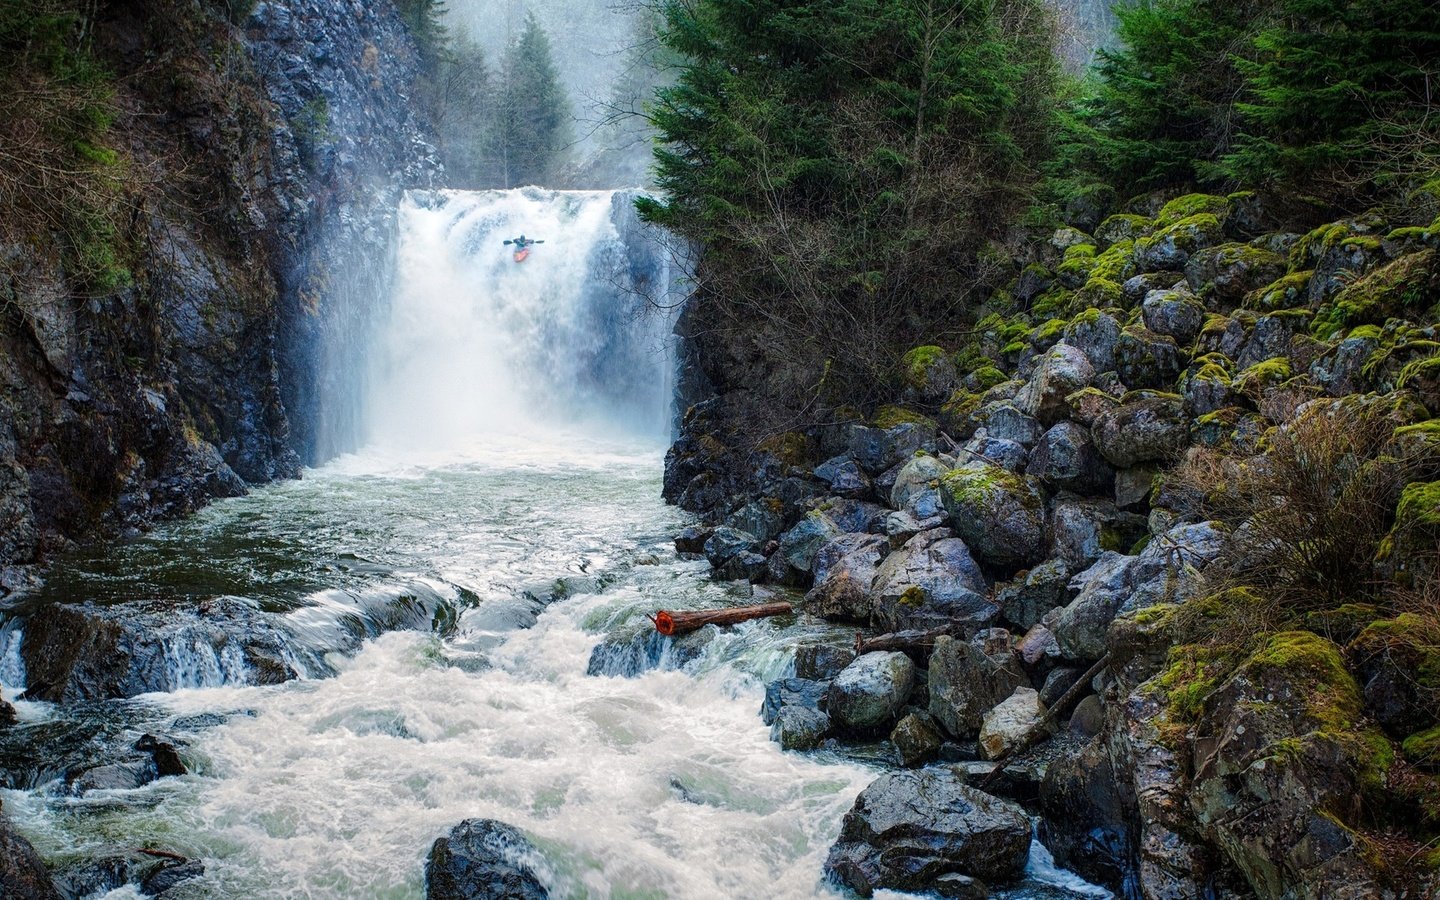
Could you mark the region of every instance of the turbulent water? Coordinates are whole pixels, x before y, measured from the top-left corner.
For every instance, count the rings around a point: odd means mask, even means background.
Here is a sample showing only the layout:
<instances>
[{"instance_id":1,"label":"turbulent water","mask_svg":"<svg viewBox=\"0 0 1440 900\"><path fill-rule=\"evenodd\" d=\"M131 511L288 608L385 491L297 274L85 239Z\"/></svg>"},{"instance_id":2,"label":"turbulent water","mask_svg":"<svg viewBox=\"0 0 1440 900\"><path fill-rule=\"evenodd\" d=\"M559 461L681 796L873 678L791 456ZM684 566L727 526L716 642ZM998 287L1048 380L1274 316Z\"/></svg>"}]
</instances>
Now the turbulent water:
<instances>
[{"instance_id":1,"label":"turbulent water","mask_svg":"<svg viewBox=\"0 0 1440 900\"><path fill-rule=\"evenodd\" d=\"M668 385L663 322L634 320L628 304L638 272L655 273L615 227L610 194L548 195L529 193L421 197L406 208L401 284L386 339L376 349L370 449L140 538L76 555L53 573L44 600L245 597L278 616L299 645L328 652L308 678L269 688L220 683L75 713L44 704L15 703L30 725L82 715L117 721L126 741L153 729L180 738L192 772L137 788L70 795L57 783L0 792L5 811L53 864L149 845L205 860L206 874L170 897L416 898L423 893L423 860L431 842L465 817L495 817L527 831L548 860L543 876L557 897L802 898L833 895L821 878L823 859L853 798L879 771L851 757L781 753L757 715L765 681L783 675L794 645L827 627L781 620L748 623L712 640L682 671L661 665L632 677L586 675L592 651L606 636L642 626L645 611L732 601L731 588L710 581L705 563L676 560L669 541L684 519L658 500ZM1074 896L1084 886L1052 868L1037 843L1030 883L1015 896ZM517 266L496 241L521 223L548 242ZM12 701L23 677L12 654L0 666ZM605 373L606 356L624 356L618 382Z\"/></svg>"}]
</instances>

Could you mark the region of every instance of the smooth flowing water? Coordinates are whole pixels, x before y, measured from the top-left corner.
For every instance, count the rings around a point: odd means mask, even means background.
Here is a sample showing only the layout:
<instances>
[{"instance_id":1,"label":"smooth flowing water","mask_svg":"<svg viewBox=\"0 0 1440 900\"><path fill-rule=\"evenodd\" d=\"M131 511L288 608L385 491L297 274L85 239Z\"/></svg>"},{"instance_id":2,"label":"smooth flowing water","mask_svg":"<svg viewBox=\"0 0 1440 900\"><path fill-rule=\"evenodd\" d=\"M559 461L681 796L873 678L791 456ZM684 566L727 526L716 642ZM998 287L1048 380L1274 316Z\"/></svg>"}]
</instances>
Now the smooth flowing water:
<instances>
[{"instance_id":1,"label":"smooth flowing water","mask_svg":"<svg viewBox=\"0 0 1440 900\"><path fill-rule=\"evenodd\" d=\"M729 628L680 670L668 658L632 677L587 674L593 649L608 636L644 628L644 612L733 602L732 587L710 581L706 563L677 560L669 542L685 518L659 501L668 370L659 342L667 325L593 307L596 272L635 272L634 254L616 253L611 196L517 193L424 198L408 207L394 320L377 353L371 448L139 538L77 555L53 572L44 600L119 602L141 597L183 603L216 596L242 596L273 615L318 662L309 677L273 687L214 684L78 712L26 701L15 704L31 726L79 715L116 718L127 742L149 729L180 738L191 773L132 789L73 794L57 782L0 793L6 812L54 863L149 845L205 860L206 874L167 897L415 898L423 895L423 863L431 841L465 818L489 816L522 828L542 850L554 896L569 898L805 898L831 896L821 866L845 811L880 769L842 756L780 752L757 715L766 681L784 675L795 643L828 633L824 624L770 620ZM546 248L590 259L564 272L510 262L497 238L547 214ZM1037 843L1030 880L1014 897L1096 895L1053 866ZM13 701L24 676L12 651L0 665ZM616 353L628 359L618 376L605 374Z\"/></svg>"}]
</instances>

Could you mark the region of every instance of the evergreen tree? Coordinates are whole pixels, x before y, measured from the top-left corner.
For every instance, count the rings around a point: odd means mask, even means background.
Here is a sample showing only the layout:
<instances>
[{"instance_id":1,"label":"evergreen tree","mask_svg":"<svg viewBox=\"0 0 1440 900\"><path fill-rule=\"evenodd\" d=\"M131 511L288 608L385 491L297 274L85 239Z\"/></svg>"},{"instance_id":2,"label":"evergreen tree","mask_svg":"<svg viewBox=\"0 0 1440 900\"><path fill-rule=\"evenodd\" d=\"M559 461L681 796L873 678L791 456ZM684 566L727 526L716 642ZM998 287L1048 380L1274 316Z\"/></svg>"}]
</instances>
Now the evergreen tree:
<instances>
[{"instance_id":1,"label":"evergreen tree","mask_svg":"<svg viewBox=\"0 0 1440 900\"><path fill-rule=\"evenodd\" d=\"M490 154L499 185L506 187L543 183L554 174L568 140L569 102L554 63L550 40L533 14L528 14L520 36L506 50L494 97L495 125L492 132Z\"/></svg>"},{"instance_id":2,"label":"evergreen tree","mask_svg":"<svg viewBox=\"0 0 1440 900\"><path fill-rule=\"evenodd\" d=\"M704 279L716 316L737 331L764 329L753 337L763 364L773 366L777 405L804 405L798 395L825 383L860 397L882 391L908 341L959 317L971 295L960 285L985 285L984 246L1025 202L1046 142L1055 68L1048 12L1031 0L695 0L667 3L664 42L689 59L675 86L660 91L654 115L663 142L655 157L667 201L641 201L641 214L705 246Z\"/></svg>"},{"instance_id":3,"label":"evergreen tree","mask_svg":"<svg viewBox=\"0 0 1440 900\"><path fill-rule=\"evenodd\" d=\"M488 152L495 123L494 84L483 49L468 34L461 33L453 40L437 82L438 93L435 120L451 185L455 187L473 189L496 186L498 178Z\"/></svg>"},{"instance_id":4,"label":"evergreen tree","mask_svg":"<svg viewBox=\"0 0 1440 900\"><path fill-rule=\"evenodd\" d=\"M1061 113L1060 151L1052 168L1058 178L1075 184L1100 179L1126 192L1212 180L1218 176L1211 165L1232 149L1235 133L1235 103L1245 87L1236 61L1249 54L1252 31L1268 14L1275 0L1145 0L1117 8L1119 46L1101 52L1095 71Z\"/></svg>"},{"instance_id":5,"label":"evergreen tree","mask_svg":"<svg viewBox=\"0 0 1440 900\"><path fill-rule=\"evenodd\" d=\"M1243 133L1234 152L1224 158L1224 172L1249 183L1271 183L1332 194L1364 204L1390 183L1432 178L1440 167L1440 12L1431 0L1282 0L1278 17L1254 37L1255 58L1239 63L1248 81L1248 101L1240 104Z\"/></svg>"}]
</instances>

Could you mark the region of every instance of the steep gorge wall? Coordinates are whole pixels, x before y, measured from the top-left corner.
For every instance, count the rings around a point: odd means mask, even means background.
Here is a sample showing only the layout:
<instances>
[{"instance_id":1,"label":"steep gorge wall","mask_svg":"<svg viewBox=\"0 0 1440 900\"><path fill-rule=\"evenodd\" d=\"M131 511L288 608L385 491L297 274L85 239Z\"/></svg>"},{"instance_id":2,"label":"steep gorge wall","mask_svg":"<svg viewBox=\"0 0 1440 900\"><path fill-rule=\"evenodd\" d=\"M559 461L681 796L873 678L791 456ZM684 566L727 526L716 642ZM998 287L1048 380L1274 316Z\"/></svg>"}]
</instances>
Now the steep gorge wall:
<instances>
[{"instance_id":1,"label":"steep gorge wall","mask_svg":"<svg viewBox=\"0 0 1440 900\"><path fill-rule=\"evenodd\" d=\"M117 119L111 130L131 177L132 285L87 297L64 270L56 236L39 229L0 248L5 265L0 276L0 596L24 585L27 574L15 565L44 560L76 537L131 528L192 511L212 498L242 493L248 485L291 476L352 441L357 390L332 346L359 357L369 311L389 277L395 211L401 190L433 184L440 170L426 128L407 103L420 68L415 48L389 0L279 0L256 6L242 29L232 25L221 8L175 0L104 3L95 18L95 53L114 76Z\"/></svg>"}]
</instances>

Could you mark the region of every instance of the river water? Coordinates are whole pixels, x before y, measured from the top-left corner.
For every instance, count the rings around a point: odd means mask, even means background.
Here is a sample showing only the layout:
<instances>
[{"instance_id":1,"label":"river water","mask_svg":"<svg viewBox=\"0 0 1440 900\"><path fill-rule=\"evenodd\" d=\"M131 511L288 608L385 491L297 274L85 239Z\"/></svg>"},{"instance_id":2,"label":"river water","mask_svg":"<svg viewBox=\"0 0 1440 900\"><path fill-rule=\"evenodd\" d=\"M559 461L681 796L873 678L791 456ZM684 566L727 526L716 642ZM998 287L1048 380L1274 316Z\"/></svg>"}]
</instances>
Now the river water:
<instances>
[{"instance_id":1,"label":"river water","mask_svg":"<svg viewBox=\"0 0 1440 900\"><path fill-rule=\"evenodd\" d=\"M681 669L666 657L636 675L587 675L592 652L608 635L640 629L647 611L734 602L737 588L710 581L706 563L677 560L670 541L686 519L659 500L668 370L661 342L668 326L609 312L606 328L650 331L652 345L617 334L593 335L583 353L556 342L598 326L583 294L594 278L596 253L617 240L607 195L527 196L515 192L416 204L408 212L396 312L375 354L371 444L293 482L266 487L149 534L78 553L53 570L42 600L114 602L145 598L182 604L217 596L241 597L276 617L313 661L308 677L266 688L197 676L190 688L80 712L17 701L22 720L32 726L79 715L119 717L127 741L150 729L178 737L192 773L132 789L70 794L58 783L0 792L6 812L52 864L148 845L205 860L206 874L167 897L417 898L423 895L423 862L432 841L464 818L490 816L522 828L544 853L554 896L572 898L806 898L836 895L822 880L822 861L855 797L881 770L853 755L783 753L758 717L765 682L785 674L795 643L828 633L824 624L771 619L728 629ZM521 272L491 246L498 235L548 214L553 246L584 241L590 264ZM1023 897L1097 896L1052 867L1037 843ZM12 657L0 667L13 701L25 676ZM629 362L614 374L603 363L619 353ZM109 897L138 896L129 886Z\"/></svg>"}]
</instances>

